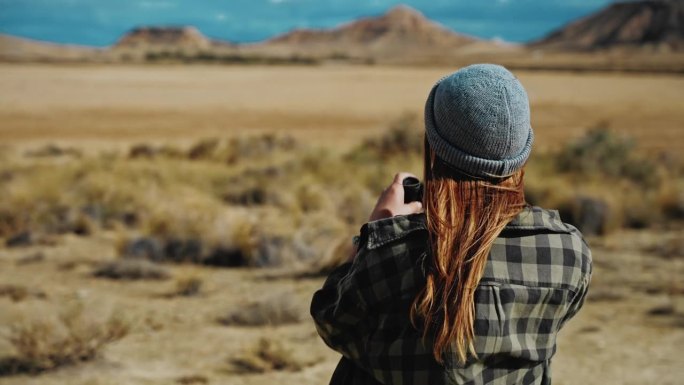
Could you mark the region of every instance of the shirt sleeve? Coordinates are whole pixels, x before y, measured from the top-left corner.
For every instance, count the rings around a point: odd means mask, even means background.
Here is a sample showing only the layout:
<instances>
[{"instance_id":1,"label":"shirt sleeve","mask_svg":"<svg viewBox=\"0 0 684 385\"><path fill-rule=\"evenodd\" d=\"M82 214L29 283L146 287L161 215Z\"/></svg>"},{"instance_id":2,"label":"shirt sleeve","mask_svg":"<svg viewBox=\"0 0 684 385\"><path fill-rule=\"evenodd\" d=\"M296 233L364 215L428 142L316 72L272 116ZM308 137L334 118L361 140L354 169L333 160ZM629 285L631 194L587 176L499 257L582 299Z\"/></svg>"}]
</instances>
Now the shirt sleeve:
<instances>
[{"instance_id":1,"label":"shirt sleeve","mask_svg":"<svg viewBox=\"0 0 684 385\"><path fill-rule=\"evenodd\" d=\"M566 322L575 316L584 305L588 291L592 273L592 259L591 252L584 239L582 242L582 250L581 254L582 262L581 268L582 274L582 278L572 299L566 313L559 324L559 328L563 326Z\"/></svg>"},{"instance_id":2,"label":"shirt sleeve","mask_svg":"<svg viewBox=\"0 0 684 385\"><path fill-rule=\"evenodd\" d=\"M372 350L368 345L370 336L378 329L379 320L395 314L406 314L417 292L418 285L424 286L418 266L420 254L424 251L425 240L417 234L380 247L369 247L367 242L362 241L368 237L362 231L360 248L353 262L342 265L331 273L321 289L314 294L311 305L311 311L318 333L326 344L363 368L370 370L374 365L369 361L368 352Z\"/></svg>"},{"instance_id":3,"label":"shirt sleeve","mask_svg":"<svg viewBox=\"0 0 684 385\"><path fill-rule=\"evenodd\" d=\"M346 263L335 270L329 275L322 288L314 294L311 305L311 314L314 320L318 333L327 345L351 360L358 361L361 357L360 352L364 352L367 307L360 295L352 269L352 263Z\"/></svg>"}]
</instances>

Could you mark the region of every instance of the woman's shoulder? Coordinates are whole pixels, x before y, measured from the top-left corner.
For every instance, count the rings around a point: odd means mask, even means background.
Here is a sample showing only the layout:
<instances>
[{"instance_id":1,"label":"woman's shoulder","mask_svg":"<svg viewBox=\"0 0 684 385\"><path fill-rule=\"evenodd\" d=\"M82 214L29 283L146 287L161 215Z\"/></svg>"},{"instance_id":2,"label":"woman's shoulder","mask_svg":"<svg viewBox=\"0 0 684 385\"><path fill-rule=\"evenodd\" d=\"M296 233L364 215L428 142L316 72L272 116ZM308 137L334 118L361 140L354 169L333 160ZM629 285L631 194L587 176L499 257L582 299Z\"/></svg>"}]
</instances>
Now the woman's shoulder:
<instances>
[{"instance_id":1,"label":"woman's shoulder","mask_svg":"<svg viewBox=\"0 0 684 385\"><path fill-rule=\"evenodd\" d=\"M531 230L544 230L564 233L579 232L573 225L563 222L557 210L546 209L538 206L526 206L506 227L506 229Z\"/></svg>"},{"instance_id":2,"label":"woman's shoulder","mask_svg":"<svg viewBox=\"0 0 684 385\"><path fill-rule=\"evenodd\" d=\"M524 209L515 219L511 221L493 244L483 280L489 280L529 286L535 286L565 288L574 291L584 282L591 273L592 259L591 252L581 233L574 226L563 222L557 211L531 206Z\"/></svg>"},{"instance_id":3,"label":"woman's shoulder","mask_svg":"<svg viewBox=\"0 0 684 385\"><path fill-rule=\"evenodd\" d=\"M361 230L361 242L365 245L368 250L373 250L418 233L427 233L426 217L424 213L407 215L401 215L369 222L364 225Z\"/></svg>"}]
</instances>

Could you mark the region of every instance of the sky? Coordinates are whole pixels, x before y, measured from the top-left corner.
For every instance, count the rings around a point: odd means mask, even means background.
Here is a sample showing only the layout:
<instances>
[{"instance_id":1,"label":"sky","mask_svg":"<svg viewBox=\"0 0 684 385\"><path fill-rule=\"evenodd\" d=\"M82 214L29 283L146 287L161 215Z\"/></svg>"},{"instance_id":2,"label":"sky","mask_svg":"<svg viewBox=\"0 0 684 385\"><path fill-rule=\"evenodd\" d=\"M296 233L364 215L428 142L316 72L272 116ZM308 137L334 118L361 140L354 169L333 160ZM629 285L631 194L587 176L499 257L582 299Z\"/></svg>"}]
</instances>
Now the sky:
<instances>
[{"instance_id":1,"label":"sky","mask_svg":"<svg viewBox=\"0 0 684 385\"><path fill-rule=\"evenodd\" d=\"M420 11L428 17L455 31L487 39L496 38L514 42L524 42L537 39L568 22L598 10L615 1L605 0L409 0L403 1L381 0L0 0L0 32L35 39L63 43L96 46L107 46L115 43L119 37L132 28L143 25L193 25L209 37L236 42L250 42L259 41L296 28L331 28L360 17L380 15L395 5L406 4Z\"/></svg>"}]
</instances>

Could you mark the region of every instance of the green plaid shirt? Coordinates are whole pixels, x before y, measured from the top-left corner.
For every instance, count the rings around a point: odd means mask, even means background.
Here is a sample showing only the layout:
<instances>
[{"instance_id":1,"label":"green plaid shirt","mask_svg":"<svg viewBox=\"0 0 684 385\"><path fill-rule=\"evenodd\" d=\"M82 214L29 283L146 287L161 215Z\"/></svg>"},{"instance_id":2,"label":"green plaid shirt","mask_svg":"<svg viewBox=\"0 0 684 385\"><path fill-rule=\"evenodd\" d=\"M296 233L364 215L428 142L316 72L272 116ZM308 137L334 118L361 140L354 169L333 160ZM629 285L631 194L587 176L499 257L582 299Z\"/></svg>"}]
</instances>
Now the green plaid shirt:
<instances>
[{"instance_id":1,"label":"green plaid shirt","mask_svg":"<svg viewBox=\"0 0 684 385\"><path fill-rule=\"evenodd\" d=\"M399 216L368 223L362 227L359 251L353 262L344 264L331 273L322 288L314 294L310 310L318 331L326 344L343 355L332 377L331 384L413 384L417 385L462 384L550 384L550 361L556 349L556 335L566 321L575 315L584 302L591 273L591 254L578 229L562 222L556 212L529 206L509 223L493 244L483 277L475 293L476 313L474 343L478 358L472 357L464 364L459 364L454 353L447 351L443 366L434 360L429 338L423 342L422 333L410 325L409 309L420 288L425 285L426 253L428 235L424 215Z\"/></svg>"}]
</instances>

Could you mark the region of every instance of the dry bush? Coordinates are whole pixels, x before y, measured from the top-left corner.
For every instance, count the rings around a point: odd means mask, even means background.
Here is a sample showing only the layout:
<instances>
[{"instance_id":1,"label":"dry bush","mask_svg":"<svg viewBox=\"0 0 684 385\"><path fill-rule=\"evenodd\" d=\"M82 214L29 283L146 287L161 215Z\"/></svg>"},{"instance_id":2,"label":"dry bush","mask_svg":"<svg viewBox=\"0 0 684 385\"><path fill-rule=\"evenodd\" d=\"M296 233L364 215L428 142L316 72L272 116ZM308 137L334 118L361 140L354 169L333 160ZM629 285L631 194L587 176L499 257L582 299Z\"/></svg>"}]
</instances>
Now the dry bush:
<instances>
[{"instance_id":1,"label":"dry bush","mask_svg":"<svg viewBox=\"0 0 684 385\"><path fill-rule=\"evenodd\" d=\"M623 227L637 229L657 226L684 218L684 184L680 183L682 172L676 159L667 156L649 157L638 149L631 138L619 136L611 131L603 124L598 124L584 136L569 143L557 153L536 155L527 168L526 195L528 202L546 207L559 209L562 218L576 226L587 235L601 235L612 230Z\"/></svg>"},{"instance_id":2,"label":"dry bush","mask_svg":"<svg viewBox=\"0 0 684 385\"><path fill-rule=\"evenodd\" d=\"M213 161L231 164L247 160L256 161L254 160L273 159L277 154L289 152L299 147L298 142L289 136L277 135L266 133L266 134L247 136L241 136L223 140L216 138L201 139L190 147L187 153L187 158L193 160L200 160Z\"/></svg>"},{"instance_id":3,"label":"dry bush","mask_svg":"<svg viewBox=\"0 0 684 385\"><path fill-rule=\"evenodd\" d=\"M290 350L286 350L278 340L261 337L255 345L248 348L235 357L230 357L228 360L232 370L239 373L263 373L271 371L299 371L307 365L294 359Z\"/></svg>"},{"instance_id":4,"label":"dry bush","mask_svg":"<svg viewBox=\"0 0 684 385\"><path fill-rule=\"evenodd\" d=\"M659 195L657 198L657 204L660 209L663 216L665 219L673 221L680 221L684 220L684 178L679 178L679 182L667 184L659 191Z\"/></svg>"},{"instance_id":5,"label":"dry bush","mask_svg":"<svg viewBox=\"0 0 684 385\"><path fill-rule=\"evenodd\" d=\"M27 152L24 154L28 157L50 157L69 156L79 158L83 155L81 151L77 149L69 147L61 147L57 145L53 144L48 144L44 146Z\"/></svg>"},{"instance_id":6,"label":"dry bush","mask_svg":"<svg viewBox=\"0 0 684 385\"><path fill-rule=\"evenodd\" d=\"M10 328L8 339L15 351L14 355L0 359L0 375L11 375L23 373L38 373L91 360L97 357L105 346L126 336L130 329L129 322L114 313L103 320L99 317L87 317L82 305L70 307L55 319L40 318L27 322L19 323Z\"/></svg>"},{"instance_id":7,"label":"dry bush","mask_svg":"<svg viewBox=\"0 0 684 385\"><path fill-rule=\"evenodd\" d=\"M125 259L120 259L112 262L104 263L93 272L93 276L113 279L128 280L140 280L144 279L153 280L169 279L170 275L169 271L165 268L153 262L147 260Z\"/></svg>"},{"instance_id":8,"label":"dry bush","mask_svg":"<svg viewBox=\"0 0 684 385\"><path fill-rule=\"evenodd\" d=\"M260 326L269 325L274 326L286 324L297 323L301 321L304 312L294 293L282 293L274 296L267 297L229 311L226 315L219 318L218 321L225 325L252 326Z\"/></svg>"},{"instance_id":9,"label":"dry bush","mask_svg":"<svg viewBox=\"0 0 684 385\"><path fill-rule=\"evenodd\" d=\"M203 281L200 277L196 276L188 276L184 277L181 277L176 280L176 287L173 295L180 296L194 296L198 295L201 291L203 285Z\"/></svg>"},{"instance_id":10,"label":"dry bush","mask_svg":"<svg viewBox=\"0 0 684 385\"><path fill-rule=\"evenodd\" d=\"M33 264L39 263L45 261L46 258L44 253L40 252L36 252L36 253L29 254L24 256L17 260L16 264L19 266L23 266Z\"/></svg>"},{"instance_id":11,"label":"dry bush","mask_svg":"<svg viewBox=\"0 0 684 385\"><path fill-rule=\"evenodd\" d=\"M360 146L347 155L348 160L365 161L371 161L379 159L385 159L398 156L417 155L422 153L424 145L424 138L417 114L408 113L404 113L389 124L387 131L382 135L378 137L365 140Z\"/></svg>"},{"instance_id":12,"label":"dry bush","mask_svg":"<svg viewBox=\"0 0 684 385\"><path fill-rule=\"evenodd\" d=\"M332 272L336 268L349 261L353 248L352 243L348 236L346 236L341 238L329 248L325 254L320 258L314 260L305 270L301 272L300 276L326 276Z\"/></svg>"},{"instance_id":13,"label":"dry bush","mask_svg":"<svg viewBox=\"0 0 684 385\"><path fill-rule=\"evenodd\" d=\"M203 384L207 384L209 383L209 379L207 376L199 374L195 374L193 375L188 375L179 377L174 381L177 383L181 385L190 385Z\"/></svg>"},{"instance_id":14,"label":"dry bush","mask_svg":"<svg viewBox=\"0 0 684 385\"><path fill-rule=\"evenodd\" d=\"M188 151L187 156L190 160L205 159L209 159L213 158L220 145L220 141L214 137L209 139L204 139L192 145Z\"/></svg>"},{"instance_id":15,"label":"dry bush","mask_svg":"<svg viewBox=\"0 0 684 385\"><path fill-rule=\"evenodd\" d=\"M29 298L33 298L44 299L48 296L41 290L27 287L23 285L5 284L0 284L0 297L8 297L14 302L19 302Z\"/></svg>"},{"instance_id":16,"label":"dry bush","mask_svg":"<svg viewBox=\"0 0 684 385\"><path fill-rule=\"evenodd\" d=\"M633 139L619 136L610 131L606 123L598 123L595 127L589 130L586 135L567 145L556 155L556 164L559 171L564 172L570 172L589 176L594 175L616 179L623 178L645 186L651 186L658 182L658 177L655 163L638 155L635 144Z\"/></svg>"},{"instance_id":17,"label":"dry bush","mask_svg":"<svg viewBox=\"0 0 684 385\"><path fill-rule=\"evenodd\" d=\"M132 159L143 158L151 158L155 157L158 153L158 149L148 144L136 144L130 148L129 152L128 157Z\"/></svg>"},{"instance_id":18,"label":"dry bush","mask_svg":"<svg viewBox=\"0 0 684 385\"><path fill-rule=\"evenodd\" d=\"M407 160L405 156L385 160L379 167L364 167L363 163L351 164L341 157L320 151L306 149L290 138L270 135L219 140L217 145L207 140L196 143L183 157L163 155L158 146L144 144L129 153L130 157L154 157L150 161L103 155L74 160L61 164L1 165L13 175L6 187L9 192L0 204L0 237L7 238L17 234L57 234L67 232L88 235L101 228L115 228L127 234L138 234L120 248L120 255L127 258L196 263L218 266L270 266L297 263L325 254L340 234L350 232L349 226L358 227L373 206L375 193L385 181L377 177ZM249 164L225 165L249 159ZM189 161L188 157L204 161Z\"/></svg>"}]
</instances>

